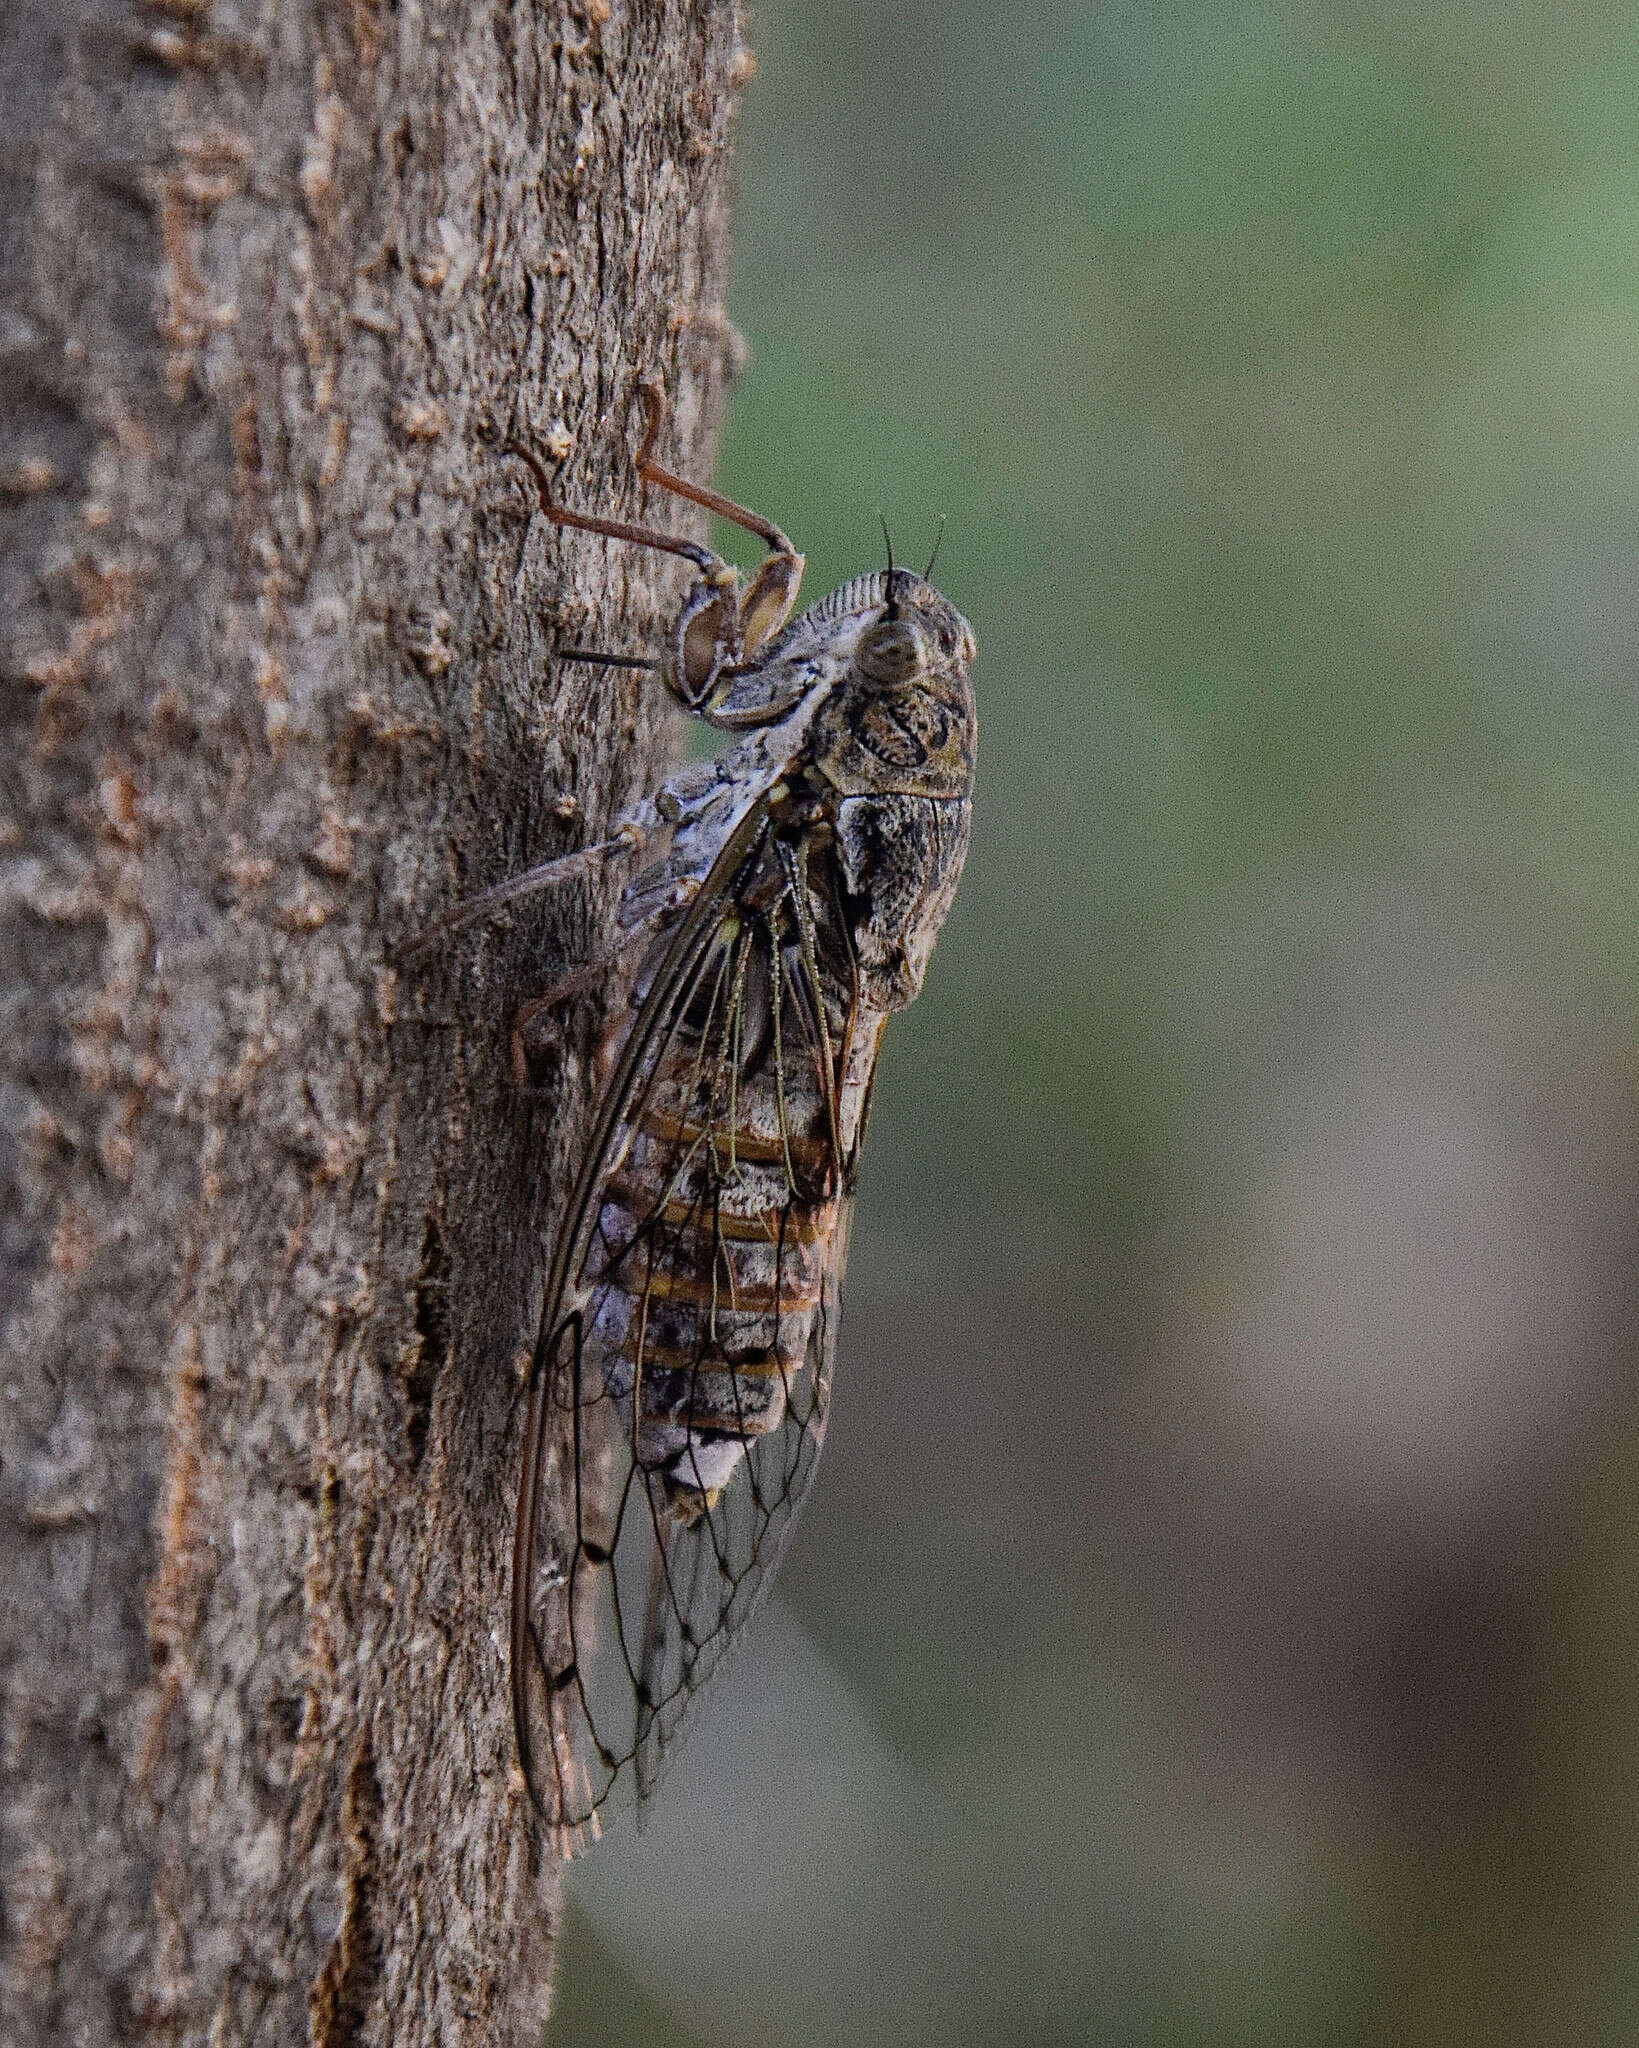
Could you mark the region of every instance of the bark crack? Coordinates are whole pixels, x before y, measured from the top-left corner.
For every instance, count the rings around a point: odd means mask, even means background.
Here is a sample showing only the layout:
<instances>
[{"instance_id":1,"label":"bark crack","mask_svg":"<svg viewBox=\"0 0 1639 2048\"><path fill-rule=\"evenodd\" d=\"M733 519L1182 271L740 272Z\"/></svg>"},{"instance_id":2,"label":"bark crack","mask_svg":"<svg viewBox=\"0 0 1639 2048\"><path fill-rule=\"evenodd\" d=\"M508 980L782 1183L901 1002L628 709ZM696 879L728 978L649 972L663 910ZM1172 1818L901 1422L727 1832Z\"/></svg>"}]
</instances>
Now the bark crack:
<instances>
[{"instance_id":1,"label":"bark crack","mask_svg":"<svg viewBox=\"0 0 1639 2048\"><path fill-rule=\"evenodd\" d=\"M449 1264L443 1237L436 1216L428 1215L423 1235L419 1271L414 1297L414 1339L400 1368L405 1396L405 1431L412 1471L419 1467L427 1445L435 1387L450 1350Z\"/></svg>"},{"instance_id":2,"label":"bark crack","mask_svg":"<svg viewBox=\"0 0 1639 2048\"><path fill-rule=\"evenodd\" d=\"M340 1922L319 1975L309 1994L310 2040L313 2048L357 2048L380 1979L382 1942L374 1911L379 1880L378 1849L383 1803L370 1733L366 1728L355 1743L345 1783L342 1824L345 1851Z\"/></svg>"}]
</instances>

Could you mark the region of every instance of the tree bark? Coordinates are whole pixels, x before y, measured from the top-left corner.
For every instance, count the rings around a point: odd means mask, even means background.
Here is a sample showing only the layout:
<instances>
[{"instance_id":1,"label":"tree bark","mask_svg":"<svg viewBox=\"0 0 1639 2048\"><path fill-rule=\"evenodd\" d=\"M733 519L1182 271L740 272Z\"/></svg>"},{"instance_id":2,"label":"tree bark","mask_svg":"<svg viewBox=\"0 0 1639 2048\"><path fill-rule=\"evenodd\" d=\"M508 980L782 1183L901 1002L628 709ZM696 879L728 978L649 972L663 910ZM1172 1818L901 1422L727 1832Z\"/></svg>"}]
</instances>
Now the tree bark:
<instances>
[{"instance_id":1,"label":"tree bark","mask_svg":"<svg viewBox=\"0 0 1639 2048\"><path fill-rule=\"evenodd\" d=\"M446 2043L527 2040L546 2004L557 1876L512 1764L504 1622L522 1371L538 1312L545 1239L589 1112L591 1003L572 1011L532 1093L507 1071L512 1008L592 945L620 875L530 906L416 973L393 966L393 946L460 895L587 838L655 777L666 747L653 681L554 663L557 636L643 650L680 587L675 566L544 526L502 438L527 439L558 463L566 501L633 517L631 393L641 370L660 369L675 400L669 458L703 472L722 388L728 129L745 59L733 0L280 0L18 0L1 30L4 616L4 1034L0 1044L3 1527L0 2031L7 2042Z\"/></svg>"}]
</instances>

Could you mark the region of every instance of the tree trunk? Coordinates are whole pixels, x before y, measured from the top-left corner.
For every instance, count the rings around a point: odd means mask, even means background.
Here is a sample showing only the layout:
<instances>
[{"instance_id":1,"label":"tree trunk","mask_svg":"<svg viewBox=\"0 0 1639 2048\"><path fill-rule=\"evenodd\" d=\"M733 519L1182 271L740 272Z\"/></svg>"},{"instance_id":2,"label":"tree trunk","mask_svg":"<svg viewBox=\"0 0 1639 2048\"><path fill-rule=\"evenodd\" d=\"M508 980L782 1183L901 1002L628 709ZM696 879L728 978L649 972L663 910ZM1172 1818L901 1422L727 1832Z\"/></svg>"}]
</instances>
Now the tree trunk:
<instances>
[{"instance_id":1,"label":"tree trunk","mask_svg":"<svg viewBox=\"0 0 1639 2048\"><path fill-rule=\"evenodd\" d=\"M557 464L566 501L633 516L631 394L640 371L660 369L675 399L669 458L704 471L722 382L728 127L745 60L733 0L345 0L17 1L0 31L0 129L7 136L0 518L6 523L3 1127L1 1513L4 1522L1 2032L8 2043L527 2041L546 2007L557 1877L512 1765L504 1622L522 1368L538 1313L545 1240L589 1112L591 1003L566 1017L555 1061L522 1093L507 1068L511 1010L594 941L620 874L528 907L412 974L392 948L461 894L588 838L655 776L666 747L652 680L553 662L557 637L643 650L679 589L677 568L531 519L528 479L497 443L525 438Z\"/></svg>"}]
</instances>

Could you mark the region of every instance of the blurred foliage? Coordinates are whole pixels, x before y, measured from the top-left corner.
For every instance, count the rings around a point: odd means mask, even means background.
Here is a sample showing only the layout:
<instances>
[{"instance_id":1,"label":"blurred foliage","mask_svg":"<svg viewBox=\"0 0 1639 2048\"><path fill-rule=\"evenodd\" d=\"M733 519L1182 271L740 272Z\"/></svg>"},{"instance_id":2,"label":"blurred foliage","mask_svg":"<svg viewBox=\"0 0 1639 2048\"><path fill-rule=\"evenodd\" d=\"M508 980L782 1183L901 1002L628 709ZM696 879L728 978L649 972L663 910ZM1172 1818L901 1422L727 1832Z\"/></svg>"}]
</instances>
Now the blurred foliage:
<instances>
[{"instance_id":1,"label":"blurred foliage","mask_svg":"<svg viewBox=\"0 0 1639 2048\"><path fill-rule=\"evenodd\" d=\"M976 626L982 752L973 859L925 996L890 1035L860 1210L834 1460L790 1575L796 1609L894 1752L925 1774L996 1891L945 1912L969 1967L915 2038L1182 2043L1626 2042L1637 2017L1634 1448L1628 1320L1638 922L1639 11L1633 4L1076 4L769 2L753 24L760 69L746 101L734 314L753 350L732 406L718 481L778 519L808 552L810 598L878 559L880 506L901 559L920 560L944 511L938 580ZM770 1964L769 2023L805 2035ZM634 2018L561 2038L647 2040Z\"/></svg>"}]
</instances>

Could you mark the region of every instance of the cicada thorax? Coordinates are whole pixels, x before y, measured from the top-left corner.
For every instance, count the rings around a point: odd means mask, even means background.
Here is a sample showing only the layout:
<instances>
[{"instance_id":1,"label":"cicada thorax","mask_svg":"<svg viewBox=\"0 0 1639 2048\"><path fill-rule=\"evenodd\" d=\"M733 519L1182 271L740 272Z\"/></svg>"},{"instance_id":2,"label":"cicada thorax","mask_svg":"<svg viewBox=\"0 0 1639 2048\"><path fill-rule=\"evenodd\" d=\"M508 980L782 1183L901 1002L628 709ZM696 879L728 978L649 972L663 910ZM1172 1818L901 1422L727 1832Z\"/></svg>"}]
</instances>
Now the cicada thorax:
<instances>
[{"instance_id":1,"label":"cicada thorax","mask_svg":"<svg viewBox=\"0 0 1639 2048\"><path fill-rule=\"evenodd\" d=\"M613 1145L585 1270L592 1306L587 1351L629 1435L632 1460L684 1524L698 1518L733 1476L751 1444L780 1426L809 1349L844 1188L834 1114L851 1010L851 960L845 931L823 892L810 891L799 918L787 876L826 857L825 835L808 829L797 847L772 843L724 913L650 1080Z\"/></svg>"}]
</instances>

